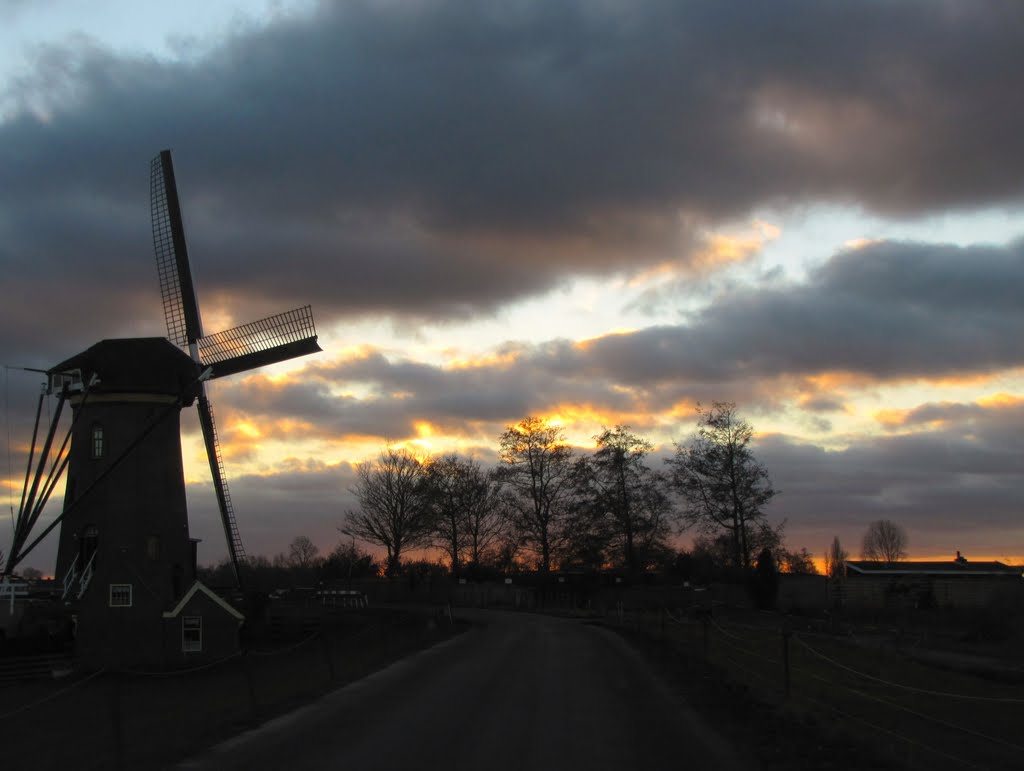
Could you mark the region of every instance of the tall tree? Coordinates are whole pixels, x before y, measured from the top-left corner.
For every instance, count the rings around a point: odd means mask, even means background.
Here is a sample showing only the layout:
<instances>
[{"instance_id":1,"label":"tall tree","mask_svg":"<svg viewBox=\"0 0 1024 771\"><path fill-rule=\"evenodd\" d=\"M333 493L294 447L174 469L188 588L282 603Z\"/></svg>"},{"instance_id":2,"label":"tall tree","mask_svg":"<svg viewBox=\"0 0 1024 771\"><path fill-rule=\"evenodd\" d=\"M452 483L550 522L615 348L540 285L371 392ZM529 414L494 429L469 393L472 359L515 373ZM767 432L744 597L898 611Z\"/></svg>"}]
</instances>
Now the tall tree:
<instances>
[{"instance_id":1,"label":"tall tree","mask_svg":"<svg viewBox=\"0 0 1024 771\"><path fill-rule=\"evenodd\" d=\"M907 556L908 537L903 527L889 520L878 520L871 522L863 538L861 557L866 560L889 563L898 562Z\"/></svg>"},{"instance_id":2,"label":"tall tree","mask_svg":"<svg viewBox=\"0 0 1024 771\"><path fill-rule=\"evenodd\" d=\"M682 499L684 521L710 534L726 531L732 539L735 564L746 572L750 567L753 545L752 535L765 527L763 507L775 496L766 468L755 459L750 444L754 434L751 425L738 417L735 404L715 402L710 409L700 411L698 430L688 443L676 445L675 457L668 459L673 486Z\"/></svg>"},{"instance_id":3,"label":"tall tree","mask_svg":"<svg viewBox=\"0 0 1024 771\"><path fill-rule=\"evenodd\" d=\"M351 491L359 502L360 510L346 512L345 524L339 529L344 534L384 547L386 554L386 573L393 576L399 572L402 552L429 545L434 523L426 483L423 463L407 448L396 448L389 445L380 454L375 462L365 462L356 467L357 481Z\"/></svg>"},{"instance_id":4,"label":"tall tree","mask_svg":"<svg viewBox=\"0 0 1024 771\"><path fill-rule=\"evenodd\" d=\"M838 537L839 536L835 536L825 555L825 571L827 576L834 579L843 577L845 573L845 562L849 558L849 554L842 546Z\"/></svg>"},{"instance_id":5,"label":"tall tree","mask_svg":"<svg viewBox=\"0 0 1024 771\"><path fill-rule=\"evenodd\" d=\"M461 573L461 559L465 546L467 534L465 502L466 474L465 461L454 453L448 453L428 460L424 467L427 494L426 499L432 511L433 529L432 537L435 545L448 556L451 575L458 577Z\"/></svg>"},{"instance_id":6,"label":"tall tree","mask_svg":"<svg viewBox=\"0 0 1024 771\"><path fill-rule=\"evenodd\" d=\"M318 547L307 536L298 536L291 543L289 547L288 562L291 566L301 569L306 569L315 566L319 553Z\"/></svg>"},{"instance_id":7,"label":"tall tree","mask_svg":"<svg viewBox=\"0 0 1024 771\"><path fill-rule=\"evenodd\" d=\"M574 461L572 448L566 443L561 429L536 417L527 417L519 423L508 427L499 439L499 477L503 483L511 517L524 542L537 556L539 570L545 574L550 570L552 555L563 540L564 525L570 513L574 495Z\"/></svg>"},{"instance_id":8,"label":"tall tree","mask_svg":"<svg viewBox=\"0 0 1024 771\"><path fill-rule=\"evenodd\" d=\"M587 504L603 522L617 553L613 558L631 573L640 570L669 534L673 508L668 494L666 477L654 471L646 464L646 457L653 449L651 443L630 431L628 426L619 425L612 429L605 429L594 438L598 447L587 464L585 477Z\"/></svg>"},{"instance_id":9,"label":"tall tree","mask_svg":"<svg viewBox=\"0 0 1024 771\"><path fill-rule=\"evenodd\" d=\"M482 554L494 544L499 534L502 523L499 484L474 460L450 453L431 459L425 466L430 505L433 511L435 544L448 556L452 575L459 575L465 562L478 566Z\"/></svg>"},{"instance_id":10,"label":"tall tree","mask_svg":"<svg viewBox=\"0 0 1024 771\"><path fill-rule=\"evenodd\" d=\"M506 537L507 523L507 514L504 500L501 494L501 483L495 472L484 471L477 462L471 461L472 465L466 471L466 495L464 500L466 509L466 558L470 567L477 568L493 556L502 540Z\"/></svg>"}]
</instances>

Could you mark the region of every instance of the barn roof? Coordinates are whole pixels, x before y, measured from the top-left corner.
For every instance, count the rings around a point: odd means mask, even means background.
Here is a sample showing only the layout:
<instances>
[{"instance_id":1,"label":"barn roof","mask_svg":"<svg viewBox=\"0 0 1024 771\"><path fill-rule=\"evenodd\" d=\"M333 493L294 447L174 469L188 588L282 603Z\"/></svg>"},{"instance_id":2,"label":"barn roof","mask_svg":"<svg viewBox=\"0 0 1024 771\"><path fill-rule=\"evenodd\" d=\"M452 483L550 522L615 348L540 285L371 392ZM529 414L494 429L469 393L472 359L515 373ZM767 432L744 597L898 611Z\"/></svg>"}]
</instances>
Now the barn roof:
<instances>
[{"instance_id":1,"label":"barn roof","mask_svg":"<svg viewBox=\"0 0 1024 771\"><path fill-rule=\"evenodd\" d=\"M849 574L889 576L902 575L967 576L1022 576L1021 568L1007 565L997 561L908 561L888 563L865 560L845 561Z\"/></svg>"},{"instance_id":2,"label":"barn roof","mask_svg":"<svg viewBox=\"0 0 1024 771\"><path fill-rule=\"evenodd\" d=\"M109 339L98 342L86 350L54 366L47 374L79 370L82 382L88 383L94 374L100 379L93 391L99 393L123 393L127 392L177 395L186 392L189 402L199 373L199 367L191 358L166 338L147 338Z\"/></svg>"}]
</instances>

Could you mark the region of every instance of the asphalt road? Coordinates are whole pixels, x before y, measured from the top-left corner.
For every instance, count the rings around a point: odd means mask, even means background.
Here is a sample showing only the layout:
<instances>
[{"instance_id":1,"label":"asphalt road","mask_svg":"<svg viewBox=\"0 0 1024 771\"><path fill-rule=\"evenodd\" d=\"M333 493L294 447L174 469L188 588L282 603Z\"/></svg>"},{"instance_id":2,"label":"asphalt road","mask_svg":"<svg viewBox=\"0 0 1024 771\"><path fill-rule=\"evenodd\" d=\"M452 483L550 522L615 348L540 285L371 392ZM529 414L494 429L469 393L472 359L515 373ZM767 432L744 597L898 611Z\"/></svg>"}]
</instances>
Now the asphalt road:
<instances>
[{"instance_id":1,"label":"asphalt road","mask_svg":"<svg viewBox=\"0 0 1024 771\"><path fill-rule=\"evenodd\" d=\"M479 611L458 611L478 624L466 633L329 694L318 701L228 741L178 767L184 769L298 769L404 769L429 770L600 769L717 769L740 768L726 744L662 683L641 656L612 631L575 620L528 614Z\"/></svg>"}]
</instances>

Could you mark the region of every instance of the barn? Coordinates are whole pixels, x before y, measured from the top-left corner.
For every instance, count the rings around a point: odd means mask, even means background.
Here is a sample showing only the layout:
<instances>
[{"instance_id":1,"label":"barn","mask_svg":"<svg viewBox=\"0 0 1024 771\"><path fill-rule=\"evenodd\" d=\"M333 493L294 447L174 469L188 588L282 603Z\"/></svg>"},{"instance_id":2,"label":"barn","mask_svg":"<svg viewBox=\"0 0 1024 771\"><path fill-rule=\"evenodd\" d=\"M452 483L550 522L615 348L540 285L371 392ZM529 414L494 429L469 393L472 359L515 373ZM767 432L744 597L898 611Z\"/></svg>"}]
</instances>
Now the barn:
<instances>
[{"instance_id":1,"label":"barn","mask_svg":"<svg viewBox=\"0 0 1024 771\"><path fill-rule=\"evenodd\" d=\"M958 553L956 558L948 561L904 561L891 563L863 560L845 561L845 579L840 582L840 596L845 607L879 609L922 608L967 609L986 607L1024 591L1023 569L995 561L970 562Z\"/></svg>"}]
</instances>

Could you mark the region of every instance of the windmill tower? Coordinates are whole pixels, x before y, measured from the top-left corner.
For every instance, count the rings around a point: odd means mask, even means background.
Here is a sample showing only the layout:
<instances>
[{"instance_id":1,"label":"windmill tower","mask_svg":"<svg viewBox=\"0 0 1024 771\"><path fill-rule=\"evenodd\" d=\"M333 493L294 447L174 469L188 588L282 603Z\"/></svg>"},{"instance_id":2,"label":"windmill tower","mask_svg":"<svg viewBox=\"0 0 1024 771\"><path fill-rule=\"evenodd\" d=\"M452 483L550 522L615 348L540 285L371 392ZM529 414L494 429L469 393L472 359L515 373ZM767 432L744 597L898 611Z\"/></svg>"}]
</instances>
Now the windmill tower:
<instances>
[{"instance_id":1,"label":"windmill tower","mask_svg":"<svg viewBox=\"0 0 1024 771\"><path fill-rule=\"evenodd\" d=\"M59 521L60 525L56 577L63 580L65 600L74 604L77 617L76 656L95 665L170 665L218 658L237 650L237 630L242 616L196 579L196 542L189 534L180 435L180 410L196 403L228 550L238 578L244 553L227 485L212 408L206 394L206 381L320 351L309 306L204 337L191 274L170 152L162 151L151 163L151 202L154 242L168 337L104 340L48 370L49 391L59 395L58 407L40 454L34 480L29 472L6 572ZM67 479L63 513L27 548L28 536L57 478L66 467ZM42 479L63 404L72 406L71 429L51 461L50 475Z\"/></svg>"}]
</instances>

